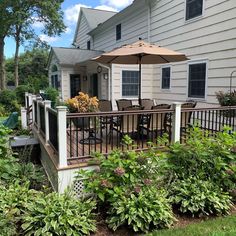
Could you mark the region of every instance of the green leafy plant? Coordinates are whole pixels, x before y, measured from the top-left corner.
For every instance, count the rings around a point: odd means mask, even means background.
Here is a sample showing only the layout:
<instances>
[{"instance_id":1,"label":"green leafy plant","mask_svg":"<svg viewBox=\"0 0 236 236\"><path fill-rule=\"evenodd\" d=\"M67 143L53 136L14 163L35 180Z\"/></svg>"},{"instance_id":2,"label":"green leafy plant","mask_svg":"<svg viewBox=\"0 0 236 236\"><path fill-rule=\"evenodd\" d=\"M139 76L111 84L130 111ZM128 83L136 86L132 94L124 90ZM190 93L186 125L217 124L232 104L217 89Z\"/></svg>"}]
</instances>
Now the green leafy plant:
<instances>
[{"instance_id":1,"label":"green leafy plant","mask_svg":"<svg viewBox=\"0 0 236 236\"><path fill-rule=\"evenodd\" d=\"M163 228L170 227L174 220L174 218L171 207L167 198L167 193L163 190L159 190L155 187L143 187L137 186L132 190L128 189L123 189L122 194L118 193L117 197L113 200L109 209L108 214L107 222L110 228L111 228L115 231L119 226L126 224L132 226L133 230L137 232L138 231L146 232L153 228Z\"/></svg>"},{"instance_id":2,"label":"green leafy plant","mask_svg":"<svg viewBox=\"0 0 236 236\"><path fill-rule=\"evenodd\" d=\"M24 105L25 105L25 94L26 92L33 93L34 91L34 89L29 85L19 85L21 86L16 87L15 91L17 100L19 104Z\"/></svg>"},{"instance_id":3,"label":"green leafy plant","mask_svg":"<svg viewBox=\"0 0 236 236\"><path fill-rule=\"evenodd\" d=\"M35 201L28 203L26 213L23 217L23 221L22 228L24 232L24 235L87 235L91 232L93 232L96 230L94 216L92 212L95 208L95 202L91 201L92 200L82 201L74 198L68 194L59 194L54 192L43 197L38 197Z\"/></svg>"},{"instance_id":4,"label":"green leafy plant","mask_svg":"<svg viewBox=\"0 0 236 236\"><path fill-rule=\"evenodd\" d=\"M208 215L211 214L225 214L229 213L230 207L232 206L231 199L228 193L223 192L220 188L210 181L202 180L197 177L189 177L188 179L180 180L174 183L172 187L171 192L172 197L171 198L173 203L178 206L179 210L183 213L187 213L189 212L194 215L204 214Z\"/></svg>"},{"instance_id":5,"label":"green leafy plant","mask_svg":"<svg viewBox=\"0 0 236 236\"><path fill-rule=\"evenodd\" d=\"M95 193L102 208L108 210L108 216L107 221L109 225L113 230L122 225L129 225L136 231L146 231L150 228L155 227L169 227L173 222L173 216L172 211L168 204L168 201L164 192L157 187L160 186L162 176L158 172L165 155L159 154L152 149L148 152L137 152L133 151L131 146L133 142L129 137L125 136L123 140L124 146L124 151L116 150L111 153L106 157L100 154L97 154L95 160L100 163L100 169L95 171L79 171L78 180L83 177L86 191ZM122 205L122 209L118 207Z\"/></svg>"},{"instance_id":6,"label":"green leafy plant","mask_svg":"<svg viewBox=\"0 0 236 236\"><path fill-rule=\"evenodd\" d=\"M203 180L211 180L217 185L221 187L226 191L230 189L235 187L236 173L234 167L236 159L236 155L231 150L236 144L236 135L233 131L232 133L229 128L225 128L222 132L218 132L215 137L211 136L206 132L202 131L199 127L196 126L191 129L184 145L177 143L170 146L170 152L168 155L168 166L170 171L177 179L184 180L188 178L193 175L198 177Z\"/></svg>"},{"instance_id":7,"label":"green leafy plant","mask_svg":"<svg viewBox=\"0 0 236 236\"><path fill-rule=\"evenodd\" d=\"M20 106L17 101L16 93L14 91L10 90L2 90L0 93L0 104L2 104L5 108L7 110L10 112L18 111L20 110Z\"/></svg>"},{"instance_id":8,"label":"green leafy plant","mask_svg":"<svg viewBox=\"0 0 236 236\"><path fill-rule=\"evenodd\" d=\"M12 131L8 128L2 125L0 125L0 158L4 158L8 157L9 153L10 153L9 142L9 135Z\"/></svg>"},{"instance_id":9,"label":"green leafy plant","mask_svg":"<svg viewBox=\"0 0 236 236\"><path fill-rule=\"evenodd\" d=\"M52 87L48 87L44 90L46 97L46 99L51 101L52 102L52 106L53 108L56 103L58 99L59 95L59 94L58 90Z\"/></svg>"},{"instance_id":10,"label":"green leafy plant","mask_svg":"<svg viewBox=\"0 0 236 236\"><path fill-rule=\"evenodd\" d=\"M234 91L230 93L231 92L224 92L222 91L216 92L216 97L218 101L221 106L232 106L236 105L236 92L234 89Z\"/></svg>"},{"instance_id":11,"label":"green leafy plant","mask_svg":"<svg viewBox=\"0 0 236 236\"><path fill-rule=\"evenodd\" d=\"M26 183L22 185L21 186L17 180L16 182L11 184L10 183L8 187L1 186L0 191L0 215L5 218L4 219L5 221L8 220L10 225L13 224L18 227L20 224L21 219L27 207L27 203L32 202L34 202L36 196L40 193L34 190L29 190L29 182Z\"/></svg>"}]
</instances>

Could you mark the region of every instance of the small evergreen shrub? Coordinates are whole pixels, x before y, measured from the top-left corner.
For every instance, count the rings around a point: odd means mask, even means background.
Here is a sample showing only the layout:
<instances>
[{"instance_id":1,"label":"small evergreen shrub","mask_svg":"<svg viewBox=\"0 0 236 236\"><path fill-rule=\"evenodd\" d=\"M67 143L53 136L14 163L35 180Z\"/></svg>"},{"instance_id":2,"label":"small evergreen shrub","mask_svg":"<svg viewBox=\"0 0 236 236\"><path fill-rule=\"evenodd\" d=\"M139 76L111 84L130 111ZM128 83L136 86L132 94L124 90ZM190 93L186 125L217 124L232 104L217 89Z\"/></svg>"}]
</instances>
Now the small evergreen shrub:
<instances>
[{"instance_id":1,"label":"small evergreen shrub","mask_svg":"<svg viewBox=\"0 0 236 236\"><path fill-rule=\"evenodd\" d=\"M15 91L17 100L19 104L22 104L20 105L25 106L25 93L28 92L30 93L34 93L34 89L29 85L18 85L20 86L16 87Z\"/></svg>"},{"instance_id":2,"label":"small evergreen shrub","mask_svg":"<svg viewBox=\"0 0 236 236\"><path fill-rule=\"evenodd\" d=\"M54 192L43 197L39 197L34 201L28 203L26 213L23 217L22 222L23 222L22 227L24 235L67 235L65 236L74 235L88 235L92 232L95 232L96 228L93 211L95 208L95 202L91 201L92 200L82 201L74 198L68 194L59 194Z\"/></svg>"},{"instance_id":3,"label":"small evergreen shrub","mask_svg":"<svg viewBox=\"0 0 236 236\"><path fill-rule=\"evenodd\" d=\"M0 104L2 104L5 108L7 111L12 112L16 111L20 111L20 106L17 101L16 93L14 91L10 90L2 90L0 93Z\"/></svg>"}]
</instances>

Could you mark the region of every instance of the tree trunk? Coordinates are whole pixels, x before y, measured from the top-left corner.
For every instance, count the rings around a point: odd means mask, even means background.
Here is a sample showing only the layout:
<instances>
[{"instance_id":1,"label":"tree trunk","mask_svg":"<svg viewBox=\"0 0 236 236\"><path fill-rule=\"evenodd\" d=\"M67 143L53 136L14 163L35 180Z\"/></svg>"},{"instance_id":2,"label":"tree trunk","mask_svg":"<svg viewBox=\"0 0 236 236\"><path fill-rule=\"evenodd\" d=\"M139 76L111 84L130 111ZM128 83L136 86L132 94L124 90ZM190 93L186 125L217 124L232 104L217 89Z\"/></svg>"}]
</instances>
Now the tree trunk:
<instances>
[{"instance_id":1,"label":"tree trunk","mask_svg":"<svg viewBox=\"0 0 236 236\"><path fill-rule=\"evenodd\" d=\"M15 51L14 64L14 72L15 86L18 87L19 83L19 53L20 41L20 37L21 27L17 27L16 25L16 32L15 37L16 47Z\"/></svg>"},{"instance_id":2,"label":"tree trunk","mask_svg":"<svg viewBox=\"0 0 236 236\"><path fill-rule=\"evenodd\" d=\"M4 41L5 37L0 37L0 90L1 90L5 89L5 65L4 50L5 43Z\"/></svg>"}]
</instances>

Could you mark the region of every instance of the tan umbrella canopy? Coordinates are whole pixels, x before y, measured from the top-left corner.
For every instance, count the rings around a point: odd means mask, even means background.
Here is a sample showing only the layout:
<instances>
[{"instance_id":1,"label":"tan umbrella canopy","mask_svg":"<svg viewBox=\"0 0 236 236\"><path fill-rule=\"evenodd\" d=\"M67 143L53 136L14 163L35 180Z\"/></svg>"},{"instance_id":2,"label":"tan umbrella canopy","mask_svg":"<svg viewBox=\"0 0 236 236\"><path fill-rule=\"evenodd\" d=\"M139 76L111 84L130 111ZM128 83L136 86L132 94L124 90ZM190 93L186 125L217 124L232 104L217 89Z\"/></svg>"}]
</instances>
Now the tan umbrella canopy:
<instances>
[{"instance_id":1,"label":"tan umbrella canopy","mask_svg":"<svg viewBox=\"0 0 236 236\"><path fill-rule=\"evenodd\" d=\"M139 104L141 100L141 64L163 64L173 62L178 62L188 60L188 59L184 54L177 52L152 44L140 40L130 45L125 45L119 48L113 50L93 59L95 61L100 63L109 64L113 63L114 64L139 64Z\"/></svg>"}]
</instances>

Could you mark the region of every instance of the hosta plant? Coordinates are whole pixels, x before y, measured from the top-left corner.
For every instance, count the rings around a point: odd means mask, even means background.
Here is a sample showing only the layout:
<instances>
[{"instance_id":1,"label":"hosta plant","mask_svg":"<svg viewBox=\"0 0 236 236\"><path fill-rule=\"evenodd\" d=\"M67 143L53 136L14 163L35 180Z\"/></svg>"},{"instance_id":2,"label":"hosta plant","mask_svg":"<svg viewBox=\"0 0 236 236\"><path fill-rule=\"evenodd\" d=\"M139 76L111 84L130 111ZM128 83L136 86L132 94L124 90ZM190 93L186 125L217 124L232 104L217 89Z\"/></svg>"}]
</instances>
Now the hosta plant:
<instances>
[{"instance_id":1,"label":"hosta plant","mask_svg":"<svg viewBox=\"0 0 236 236\"><path fill-rule=\"evenodd\" d=\"M23 221L22 228L25 235L63 235L67 236L74 235L88 235L92 232L95 232L96 228L93 211L95 208L95 202L90 200L82 201L73 197L69 193L61 194L54 192L43 197L42 196L31 202L27 205L27 210L22 220Z\"/></svg>"},{"instance_id":2,"label":"hosta plant","mask_svg":"<svg viewBox=\"0 0 236 236\"><path fill-rule=\"evenodd\" d=\"M115 231L119 226L124 225L128 225L133 228L134 231L139 231L146 232L154 228L163 228L170 227L174 220L174 218L169 200L167 200L167 195L164 190L160 190L155 187L147 187L137 186L133 189L125 190L116 196L112 202L108 212L108 216L107 221L109 227Z\"/></svg>"},{"instance_id":3,"label":"hosta plant","mask_svg":"<svg viewBox=\"0 0 236 236\"><path fill-rule=\"evenodd\" d=\"M184 180L179 180L173 184L171 191L171 199L174 205L176 205L180 211L180 212L185 213L190 213L193 215L206 214L204 215L215 214L217 215L230 213L229 212L232 205L231 198L228 193L223 192L217 185L210 181L202 180L197 177L191 177Z\"/></svg>"}]
</instances>

